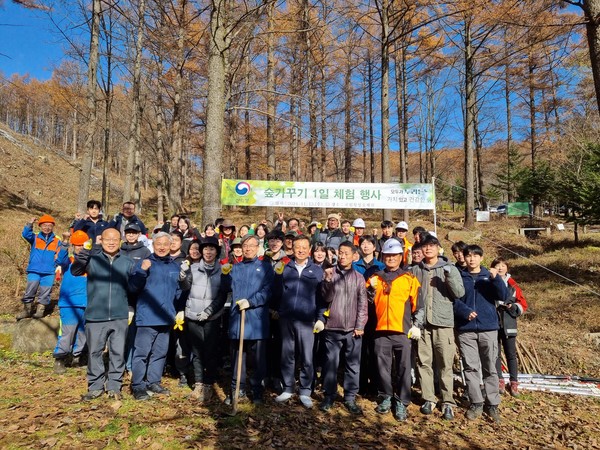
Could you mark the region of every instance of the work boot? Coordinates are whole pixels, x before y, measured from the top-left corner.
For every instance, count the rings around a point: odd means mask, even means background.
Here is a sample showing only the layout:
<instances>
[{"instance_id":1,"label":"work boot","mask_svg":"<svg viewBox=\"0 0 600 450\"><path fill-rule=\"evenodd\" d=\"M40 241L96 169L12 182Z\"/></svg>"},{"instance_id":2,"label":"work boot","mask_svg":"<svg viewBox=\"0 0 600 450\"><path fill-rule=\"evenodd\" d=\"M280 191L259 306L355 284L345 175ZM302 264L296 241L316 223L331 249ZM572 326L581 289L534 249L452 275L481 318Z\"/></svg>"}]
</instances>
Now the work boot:
<instances>
[{"instance_id":1,"label":"work boot","mask_svg":"<svg viewBox=\"0 0 600 450\"><path fill-rule=\"evenodd\" d=\"M472 403L466 413L466 418L469 420L475 420L481 417L483 413L483 404L481 403Z\"/></svg>"},{"instance_id":2,"label":"work boot","mask_svg":"<svg viewBox=\"0 0 600 450\"><path fill-rule=\"evenodd\" d=\"M40 319L44 317L46 309L46 305L40 304L38 303L36 308L36 312L34 313L32 317L35 319Z\"/></svg>"},{"instance_id":3,"label":"work boot","mask_svg":"<svg viewBox=\"0 0 600 450\"><path fill-rule=\"evenodd\" d=\"M500 424L501 420L499 409L497 405L486 405L485 409L485 413L495 422Z\"/></svg>"},{"instance_id":4,"label":"work boot","mask_svg":"<svg viewBox=\"0 0 600 450\"><path fill-rule=\"evenodd\" d=\"M203 402L207 402L211 400L213 396L213 388L211 384L204 384L203 387L203 393L204 397Z\"/></svg>"},{"instance_id":5,"label":"work boot","mask_svg":"<svg viewBox=\"0 0 600 450\"><path fill-rule=\"evenodd\" d=\"M32 311L33 303L31 302L26 302L28 303L23 303L23 310L16 315L16 320L18 321L23 319L32 317Z\"/></svg>"},{"instance_id":6,"label":"work boot","mask_svg":"<svg viewBox=\"0 0 600 450\"><path fill-rule=\"evenodd\" d=\"M65 360L63 359L55 359L54 366L54 373L57 374L64 374L66 371Z\"/></svg>"},{"instance_id":7,"label":"work boot","mask_svg":"<svg viewBox=\"0 0 600 450\"><path fill-rule=\"evenodd\" d=\"M509 391L510 389L510 394L511 396L516 398L520 397L520 394L518 390L518 382L514 381L511 381L510 384Z\"/></svg>"},{"instance_id":8,"label":"work boot","mask_svg":"<svg viewBox=\"0 0 600 450\"><path fill-rule=\"evenodd\" d=\"M499 393L500 395L504 395L506 393L506 389L505 380L502 378L500 378L499 381Z\"/></svg>"}]
</instances>

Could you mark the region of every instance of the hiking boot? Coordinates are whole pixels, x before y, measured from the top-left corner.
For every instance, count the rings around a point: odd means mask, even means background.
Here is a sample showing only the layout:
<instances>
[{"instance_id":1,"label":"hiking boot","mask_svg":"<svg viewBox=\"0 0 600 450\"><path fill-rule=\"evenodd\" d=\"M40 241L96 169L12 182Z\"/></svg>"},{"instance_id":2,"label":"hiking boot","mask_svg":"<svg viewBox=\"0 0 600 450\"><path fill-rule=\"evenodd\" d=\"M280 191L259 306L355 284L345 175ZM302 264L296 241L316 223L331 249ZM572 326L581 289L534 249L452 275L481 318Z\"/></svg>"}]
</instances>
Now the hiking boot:
<instances>
[{"instance_id":1,"label":"hiking boot","mask_svg":"<svg viewBox=\"0 0 600 450\"><path fill-rule=\"evenodd\" d=\"M178 383L178 387L184 387L188 386L188 380L186 375L181 375ZM195 384L194 386L196 386Z\"/></svg>"},{"instance_id":2,"label":"hiking boot","mask_svg":"<svg viewBox=\"0 0 600 450\"><path fill-rule=\"evenodd\" d=\"M406 405L405 405L399 401L395 402L394 412L394 416L397 420L402 422L407 420L408 415L407 413L407 409Z\"/></svg>"},{"instance_id":3,"label":"hiking boot","mask_svg":"<svg viewBox=\"0 0 600 450\"><path fill-rule=\"evenodd\" d=\"M284 403L291 399L293 395L292 393L287 392L283 392L274 399L276 403Z\"/></svg>"},{"instance_id":4,"label":"hiking boot","mask_svg":"<svg viewBox=\"0 0 600 450\"><path fill-rule=\"evenodd\" d=\"M207 402L211 400L213 396L213 389L211 384L204 384L203 387L203 395L204 397L203 402Z\"/></svg>"},{"instance_id":5,"label":"hiking boot","mask_svg":"<svg viewBox=\"0 0 600 450\"><path fill-rule=\"evenodd\" d=\"M33 305L32 301L27 303L23 303L23 309L16 316L16 320L18 321L27 318L31 318L32 316L32 309Z\"/></svg>"},{"instance_id":6,"label":"hiking boot","mask_svg":"<svg viewBox=\"0 0 600 450\"><path fill-rule=\"evenodd\" d=\"M166 395L166 396L170 395L170 391L162 386L158 383L154 383L149 385L146 390L150 393L158 395Z\"/></svg>"},{"instance_id":7,"label":"hiking boot","mask_svg":"<svg viewBox=\"0 0 600 450\"><path fill-rule=\"evenodd\" d=\"M500 395L504 395L506 392L506 385L505 380L501 377L499 380L499 393Z\"/></svg>"},{"instance_id":8,"label":"hiking boot","mask_svg":"<svg viewBox=\"0 0 600 450\"><path fill-rule=\"evenodd\" d=\"M66 368L65 361L64 359L55 359L54 366L54 373L57 374L63 374L66 372Z\"/></svg>"},{"instance_id":9,"label":"hiking boot","mask_svg":"<svg viewBox=\"0 0 600 450\"><path fill-rule=\"evenodd\" d=\"M81 400L86 402L89 401L96 399L102 396L104 392L103 390L91 390L93 391L88 391L86 394L81 397Z\"/></svg>"},{"instance_id":10,"label":"hiking boot","mask_svg":"<svg viewBox=\"0 0 600 450\"><path fill-rule=\"evenodd\" d=\"M300 402L305 408L310 409L313 407L313 402L309 395L300 395L299 398Z\"/></svg>"},{"instance_id":11,"label":"hiking boot","mask_svg":"<svg viewBox=\"0 0 600 450\"><path fill-rule=\"evenodd\" d=\"M46 310L46 305L40 304L38 303L36 308L36 312L31 316L35 319L40 319L44 317Z\"/></svg>"},{"instance_id":12,"label":"hiking boot","mask_svg":"<svg viewBox=\"0 0 600 450\"><path fill-rule=\"evenodd\" d=\"M240 391L238 397L238 403L242 403L248 400L245 391ZM229 406L233 404L233 394L229 394L224 401L224 404Z\"/></svg>"},{"instance_id":13,"label":"hiking boot","mask_svg":"<svg viewBox=\"0 0 600 450\"><path fill-rule=\"evenodd\" d=\"M197 400L201 402L203 402L205 398L204 385L200 383L196 383L195 385L194 383L194 388L190 395L191 398Z\"/></svg>"},{"instance_id":14,"label":"hiking boot","mask_svg":"<svg viewBox=\"0 0 600 450\"><path fill-rule=\"evenodd\" d=\"M486 406L485 411L486 415L490 417L494 422L499 423L501 422L501 419L499 409L497 405L490 405Z\"/></svg>"},{"instance_id":15,"label":"hiking boot","mask_svg":"<svg viewBox=\"0 0 600 450\"><path fill-rule=\"evenodd\" d=\"M479 403L475 404L476 403L472 403L466 413L466 418L469 420L475 420L481 417L483 413L483 404Z\"/></svg>"},{"instance_id":16,"label":"hiking boot","mask_svg":"<svg viewBox=\"0 0 600 450\"><path fill-rule=\"evenodd\" d=\"M443 406L443 412L442 416L444 420L452 421L454 418L454 413L452 405L447 405L449 404Z\"/></svg>"},{"instance_id":17,"label":"hiking boot","mask_svg":"<svg viewBox=\"0 0 600 450\"><path fill-rule=\"evenodd\" d=\"M332 397L326 396L319 406L319 409L324 412L327 412L332 408L334 401Z\"/></svg>"},{"instance_id":18,"label":"hiking boot","mask_svg":"<svg viewBox=\"0 0 600 450\"><path fill-rule=\"evenodd\" d=\"M352 401L347 401L343 404L349 412L355 415L362 415L363 413L362 409L357 404L355 400L350 400Z\"/></svg>"},{"instance_id":19,"label":"hiking boot","mask_svg":"<svg viewBox=\"0 0 600 450\"><path fill-rule=\"evenodd\" d=\"M428 401L427 401L421 406L420 411L421 413L425 415L431 415L435 406L434 402Z\"/></svg>"},{"instance_id":20,"label":"hiking boot","mask_svg":"<svg viewBox=\"0 0 600 450\"><path fill-rule=\"evenodd\" d=\"M386 414L390 412L392 404L391 399L391 397L382 397L380 402L375 409L376 412L380 414Z\"/></svg>"},{"instance_id":21,"label":"hiking boot","mask_svg":"<svg viewBox=\"0 0 600 450\"><path fill-rule=\"evenodd\" d=\"M110 399L117 400L122 400L123 396L122 396L121 392L112 390L108 390L110 391L107 391L107 395Z\"/></svg>"},{"instance_id":22,"label":"hiking boot","mask_svg":"<svg viewBox=\"0 0 600 450\"><path fill-rule=\"evenodd\" d=\"M134 399L140 401L145 401L150 399L151 397L146 389L140 388L136 389L135 388L132 392Z\"/></svg>"},{"instance_id":23,"label":"hiking boot","mask_svg":"<svg viewBox=\"0 0 600 450\"><path fill-rule=\"evenodd\" d=\"M519 398L520 396L519 390L518 389L518 385L519 383L515 381L511 381L509 386L510 394L512 397Z\"/></svg>"}]
</instances>

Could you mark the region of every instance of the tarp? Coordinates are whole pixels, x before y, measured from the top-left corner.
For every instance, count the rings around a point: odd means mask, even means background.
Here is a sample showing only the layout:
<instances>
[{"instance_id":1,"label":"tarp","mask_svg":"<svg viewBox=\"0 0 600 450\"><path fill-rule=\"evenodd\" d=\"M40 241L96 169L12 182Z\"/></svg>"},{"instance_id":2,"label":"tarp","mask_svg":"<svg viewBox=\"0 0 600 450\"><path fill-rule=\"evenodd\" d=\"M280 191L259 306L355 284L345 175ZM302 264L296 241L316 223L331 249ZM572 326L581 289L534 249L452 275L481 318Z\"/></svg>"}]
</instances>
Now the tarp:
<instances>
[{"instance_id":1,"label":"tarp","mask_svg":"<svg viewBox=\"0 0 600 450\"><path fill-rule=\"evenodd\" d=\"M329 183L222 179L221 200L222 205L253 206L339 208L378 209L412 209L435 210L434 184L405 183Z\"/></svg>"}]
</instances>

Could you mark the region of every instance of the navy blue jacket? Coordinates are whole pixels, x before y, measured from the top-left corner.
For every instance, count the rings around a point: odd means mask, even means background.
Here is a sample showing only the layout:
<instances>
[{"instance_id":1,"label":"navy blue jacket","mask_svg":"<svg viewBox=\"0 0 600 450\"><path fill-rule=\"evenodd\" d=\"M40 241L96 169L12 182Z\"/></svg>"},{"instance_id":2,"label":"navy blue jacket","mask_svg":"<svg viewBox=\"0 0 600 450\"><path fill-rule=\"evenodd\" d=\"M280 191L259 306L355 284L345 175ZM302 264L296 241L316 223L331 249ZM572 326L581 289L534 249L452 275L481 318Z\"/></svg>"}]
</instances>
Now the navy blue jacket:
<instances>
[{"instance_id":1,"label":"navy blue jacket","mask_svg":"<svg viewBox=\"0 0 600 450\"><path fill-rule=\"evenodd\" d=\"M273 294L272 307L278 311L281 318L313 323L324 313L326 306L321 297L321 283L323 279L323 270L309 259L300 276L293 260L285 265L282 274L275 276Z\"/></svg>"},{"instance_id":2,"label":"navy blue jacket","mask_svg":"<svg viewBox=\"0 0 600 450\"><path fill-rule=\"evenodd\" d=\"M82 230L87 234L94 244L96 243L96 237L101 235L105 228L109 228L109 224L107 221L100 219L96 222L94 222L90 219L82 219L74 221L73 226L73 230L76 231Z\"/></svg>"},{"instance_id":3,"label":"navy blue jacket","mask_svg":"<svg viewBox=\"0 0 600 450\"><path fill-rule=\"evenodd\" d=\"M247 299L250 305L245 314L245 326L244 339L253 340L266 339L270 337L269 328L269 321L270 317L269 304L274 277L274 271L270 262L256 258L249 260L245 260L233 266L230 273L222 279L225 284L225 291L232 291L232 304L230 309L229 338L237 340L240 336L240 325L241 313L235 302L241 299Z\"/></svg>"},{"instance_id":4,"label":"navy blue jacket","mask_svg":"<svg viewBox=\"0 0 600 450\"><path fill-rule=\"evenodd\" d=\"M176 312L184 309L184 305L180 305L182 289L179 279L180 266L170 256L162 257L152 254L147 259L151 261L151 266L147 271L141 268L143 260L137 262L129 279L130 290L138 294L135 309L135 322L137 326L159 326L174 325Z\"/></svg>"},{"instance_id":5,"label":"navy blue jacket","mask_svg":"<svg viewBox=\"0 0 600 450\"><path fill-rule=\"evenodd\" d=\"M140 228L142 234L147 235L148 233L147 229L142 221L134 214L130 219L126 220L121 212L115 216L113 220L110 221L108 227L111 228L115 228L120 231L122 237L124 234L124 229L122 229L124 226L123 221L125 220L127 224L137 224Z\"/></svg>"},{"instance_id":6,"label":"navy blue jacket","mask_svg":"<svg viewBox=\"0 0 600 450\"><path fill-rule=\"evenodd\" d=\"M466 295L454 301L454 309L455 327L458 332L480 332L497 330L499 327L498 318L496 310L496 299L507 299L507 291L505 283L499 275L492 279L489 271L485 267L481 267L481 271L473 276L467 271L460 271ZM468 317L474 310L478 316L469 322Z\"/></svg>"}]
</instances>

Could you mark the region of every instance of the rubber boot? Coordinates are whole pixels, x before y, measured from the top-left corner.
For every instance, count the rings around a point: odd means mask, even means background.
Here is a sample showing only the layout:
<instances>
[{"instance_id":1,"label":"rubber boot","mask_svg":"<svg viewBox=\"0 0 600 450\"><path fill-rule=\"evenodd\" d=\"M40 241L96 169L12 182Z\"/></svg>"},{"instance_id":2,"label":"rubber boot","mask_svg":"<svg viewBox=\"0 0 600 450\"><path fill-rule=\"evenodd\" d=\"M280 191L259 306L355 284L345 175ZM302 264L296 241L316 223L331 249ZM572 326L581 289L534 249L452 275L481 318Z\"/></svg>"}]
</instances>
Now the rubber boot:
<instances>
[{"instance_id":1,"label":"rubber boot","mask_svg":"<svg viewBox=\"0 0 600 450\"><path fill-rule=\"evenodd\" d=\"M37 306L36 311L33 315L32 317L36 319L40 319L44 317L46 309L46 306L38 303Z\"/></svg>"},{"instance_id":2,"label":"rubber boot","mask_svg":"<svg viewBox=\"0 0 600 450\"><path fill-rule=\"evenodd\" d=\"M511 381L510 384L510 394L511 396L516 398L520 397L520 394L518 390L518 382L514 381Z\"/></svg>"},{"instance_id":3,"label":"rubber boot","mask_svg":"<svg viewBox=\"0 0 600 450\"><path fill-rule=\"evenodd\" d=\"M54 368L54 373L57 374L64 374L66 371L65 360L63 359L55 359Z\"/></svg>"},{"instance_id":4,"label":"rubber boot","mask_svg":"<svg viewBox=\"0 0 600 450\"><path fill-rule=\"evenodd\" d=\"M32 311L33 303L29 302L27 303L23 303L23 310L16 315L16 320L18 321L23 319L32 317Z\"/></svg>"}]
</instances>

